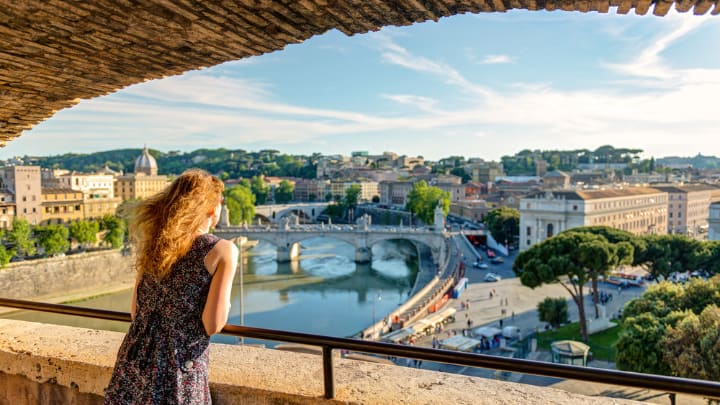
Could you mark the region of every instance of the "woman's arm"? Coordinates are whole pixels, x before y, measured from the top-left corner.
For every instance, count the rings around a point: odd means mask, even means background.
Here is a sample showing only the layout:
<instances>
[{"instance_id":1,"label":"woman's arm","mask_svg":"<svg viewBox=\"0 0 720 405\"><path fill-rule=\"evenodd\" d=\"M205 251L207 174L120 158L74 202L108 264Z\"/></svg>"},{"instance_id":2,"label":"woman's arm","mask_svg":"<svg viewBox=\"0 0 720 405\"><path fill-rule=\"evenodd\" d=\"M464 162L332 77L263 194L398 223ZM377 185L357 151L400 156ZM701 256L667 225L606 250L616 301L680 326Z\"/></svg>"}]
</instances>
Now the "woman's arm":
<instances>
[{"instance_id":1,"label":"woman's arm","mask_svg":"<svg viewBox=\"0 0 720 405\"><path fill-rule=\"evenodd\" d=\"M206 267L212 275L212 279L206 303L202 315L202 321L206 332L209 336L221 331L227 322L230 307L231 289L237 266L238 254L238 249L232 242L225 240L220 240L208 254L205 260Z\"/></svg>"}]
</instances>

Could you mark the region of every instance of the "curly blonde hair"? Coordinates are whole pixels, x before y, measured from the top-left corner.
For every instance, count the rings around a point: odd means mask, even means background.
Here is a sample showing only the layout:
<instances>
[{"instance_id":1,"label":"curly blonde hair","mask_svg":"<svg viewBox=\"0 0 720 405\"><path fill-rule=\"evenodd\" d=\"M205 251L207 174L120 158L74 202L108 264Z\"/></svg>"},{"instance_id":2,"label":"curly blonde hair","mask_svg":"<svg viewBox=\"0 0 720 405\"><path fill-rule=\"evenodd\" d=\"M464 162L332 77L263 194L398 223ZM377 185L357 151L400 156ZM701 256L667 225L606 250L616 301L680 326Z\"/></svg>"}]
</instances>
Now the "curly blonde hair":
<instances>
[{"instance_id":1,"label":"curly blonde hair","mask_svg":"<svg viewBox=\"0 0 720 405\"><path fill-rule=\"evenodd\" d=\"M136 271L143 275L149 275L158 280L165 278L171 271L174 264L188 252L196 236L196 231L207 222L208 216L221 201L224 185L219 179L202 170L190 169L184 172L162 191L144 200L139 201L129 206L124 214L128 218L131 241L135 244L137 253L135 261Z\"/></svg>"}]
</instances>

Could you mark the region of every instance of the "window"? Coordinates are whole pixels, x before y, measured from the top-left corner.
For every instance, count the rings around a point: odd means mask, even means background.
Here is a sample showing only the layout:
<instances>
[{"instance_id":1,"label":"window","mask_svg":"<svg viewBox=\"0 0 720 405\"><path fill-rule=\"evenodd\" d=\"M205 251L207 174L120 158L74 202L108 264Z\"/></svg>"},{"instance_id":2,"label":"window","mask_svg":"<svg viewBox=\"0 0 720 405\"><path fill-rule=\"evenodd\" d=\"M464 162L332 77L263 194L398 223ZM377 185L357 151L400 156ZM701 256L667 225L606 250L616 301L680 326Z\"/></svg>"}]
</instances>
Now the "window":
<instances>
[{"instance_id":1,"label":"window","mask_svg":"<svg viewBox=\"0 0 720 405\"><path fill-rule=\"evenodd\" d=\"M554 228L553 224L547 224L547 236L548 238L552 237L554 232Z\"/></svg>"},{"instance_id":2,"label":"window","mask_svg":"<svg viewBox=\"0 0 720 405\"><path fill-rule=\"evenodd\" d=\"M526 226L526 234L527 236L531 236L532 234L532 227L528 226L527 228Z\"/></svg>"}]
</instances>

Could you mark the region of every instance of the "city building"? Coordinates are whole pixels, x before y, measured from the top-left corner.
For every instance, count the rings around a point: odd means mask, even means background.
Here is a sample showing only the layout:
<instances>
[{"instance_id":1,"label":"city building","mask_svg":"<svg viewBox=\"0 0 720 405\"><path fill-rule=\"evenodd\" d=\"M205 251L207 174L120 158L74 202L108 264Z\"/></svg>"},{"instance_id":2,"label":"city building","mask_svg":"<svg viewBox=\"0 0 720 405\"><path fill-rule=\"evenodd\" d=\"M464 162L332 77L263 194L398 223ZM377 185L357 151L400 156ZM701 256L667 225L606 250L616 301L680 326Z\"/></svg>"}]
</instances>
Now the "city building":
<instances>
[{"instance_id":1,"label":"city building","mask_svg":"<svg viewBox=\"0 0 720 405\"><path fill-rule=\"evenodd\" d=\"M570 180L571 176L563 171L555 170L545 174L542 178L542 188L547 190L556 189L564 189L570 187Z\"/></svg>"},{"instance_id":2,"label":"city building","mask_svg":"<svg viewBox=\"0 0 720 405\"><path fill-rule=\"evenodd\" d=\"M471 201L464 201L451 203L449 213L452 215L476 222L482 222L489 211L493 209L493 208L488 202L483 200Z\"/></svg>"},{"instance_id":3,"label":"city building","mask_svg":"<svg viewBox=\"0 0 720 405\"><path fill-rule=\"evenodd\" d=\"M584 226L597 226L604 225L627 231L637 235L667 233L668 215L668 193L652 188L636 187L632 188L599 190L577 190L549 191L539 192L520 201L520 249L524 250L537 243L568 229Z\"/></svg>"},{"instance_id":4,"label":"city building","mask_svg":"<svg viewBox=\"0 0 720 405\"><path fill-rule=\"evenodd\" d=\"M472 181L485 183L494 182L497 178L505 175L502 164L498 162L491 162L483 161L480 159L469 159L467 164L464 167L464 172L471 176Z\"/></svg>"},{"instance_id":5,"label":"city building","mask_svg":"<svg viewBox=\"0 0 720 405\"><path fill-rule=\"evenodd\" d=\"M14 195L11 193L3 191L0 191L0 228L6 230L12 229L12 221L15 216L15 208Z\"/></svg>"},{"instance_id":6,"label":"city building","mask_svg":"<svg viewBox=\"0 0 720 405\"><path fill-rule=\"evenodd\" d=\"M715 241L720 240L720 202L713 202L709 207L709 216L708 223L709 227L708 232L708 240L712 240Z\"/></svg>"},{"instance_id":7,"label":"city building","mask_svg":"<svg viewBox=\"0 0 720 405\"><path fill-rule=\"evenodd\" d=\"M395 181L384 181L379 183L380 201L381 204L389 206L405 206L407 202L407 195L412 191L414 182L410 180L399 180Z\"/></svg>"},{"instance_id":8,"label":"city building","mask_svg":"<svg viewBox=\"0 0 720 405\"><path fill-rule=\"evenodd\" d=\"M76 220L84 220L83 199L83 195L82 191L65 188L43 188L41 193L42 207L42 213L40 225L62 224L66 224Z\"/></svg>"},{"instance_id":9,"label":"city building","mask_svg":"<svg viewBox=\"0 0 720 405\"><path fill-rule=\"evenodd\" d=\"M325 197L329 190L330 181L321 179L297 179L295 182L294 195L293 197L295 201L324 201Z\"/></svg>"},{"instance_id":10,"label":"city building","mask_svg":"<svg viewBox=\"0 0 720 405\"><path fill-rule=\"evenodd\" d=\"M373 197L380 196L379 182L369 181L341 181L331 180L329 191L331 194L333 199L344 198L346 194L347 189L354 185L358 185L361 191L358 197L358 202L367 202L372 201Z\"/></svg>"},{"instance_id":11,"label":"city building","mask_svg":"<svg viewBox=\"0 0 720 405\"><path fill-rule=\"evenodd\" d=\"M115 197L114 192L115 175L108 173L86 173L72 172L65 170L51 170L52 176L46 174L47 170L43 170L43 188L59 188L76 190L82 193L84 220L99 219L107 215L115 215L117 208L122 201L120 197Z\"/></svg>"},{"instance_id":12,"label":"city building","mask_svg":"<svg viewBox=\"0 0 720 405\"><path fill-rule=\"evenodd\" d=\"M145 147L141 155L136 159L133 173L117 176L114 185L114 195L118 197L123 201L133 199L142 199L150 196L164 189L169 183L167 176L162 175L158 175L158 167L156 161Z\"/></svg>"},{"instance_id":13,"label":"city building","mask_svg":"<svg viewBox=\"0 0 720 405\"><path fill-rule=\"evenodd\" d=\"M708 230L709 209L712 202L713 192L718 190L717 188L703 185L675 185L671 186L655 186L654 188L668 193L668 232L672 234L683 234L698 239L706 239Z\"/></svg>"},{"instance_id":14,"label":"city building","mask_svg":"<svg viewBox=\"0 0 720 405\"><path fill-rule=\"evenodd\" d=\"M7 166L2 168L2 184L0 187L0 191L7 193L12 194L15 205L15 215L20 218L27 220L31 225L39 225L42 219L41 206L41 171L39 166Z\"/></svg>"}]
</instances>

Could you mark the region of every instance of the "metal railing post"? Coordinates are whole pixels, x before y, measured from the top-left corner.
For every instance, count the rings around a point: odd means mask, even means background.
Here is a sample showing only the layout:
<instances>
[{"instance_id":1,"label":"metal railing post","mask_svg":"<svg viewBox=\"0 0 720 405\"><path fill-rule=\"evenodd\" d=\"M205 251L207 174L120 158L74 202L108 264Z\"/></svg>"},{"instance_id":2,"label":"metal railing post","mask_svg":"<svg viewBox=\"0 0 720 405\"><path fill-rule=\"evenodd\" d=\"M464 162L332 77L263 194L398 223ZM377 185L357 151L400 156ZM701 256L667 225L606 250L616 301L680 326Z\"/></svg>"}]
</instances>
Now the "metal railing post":
<instances>
[{"instance_id":1,"label":"metal railing post","mask_svg":"<svg viewBox=\"0 0 720 405\"><path fill-rule=\"evenodd\" d=\"M333 370L332 351L332 347L328 346L322 346L323 360L323 367L324 383L325 399L334 399L334 375Z\"/></svg>"}]
</instances>

